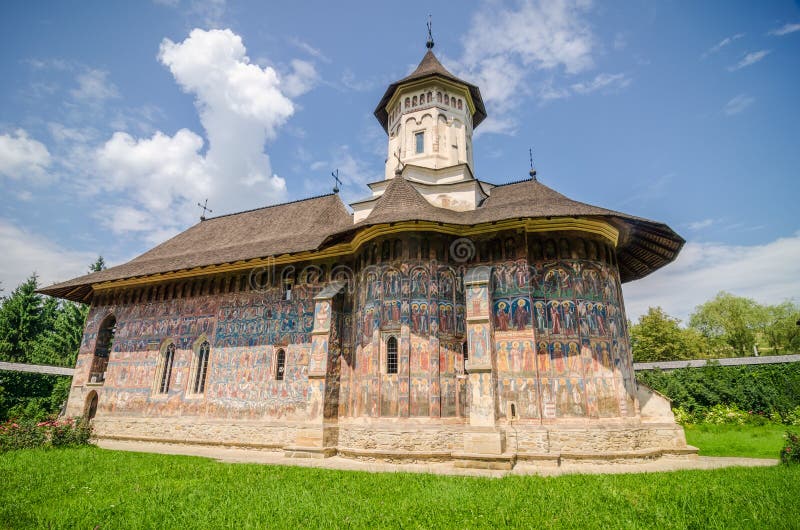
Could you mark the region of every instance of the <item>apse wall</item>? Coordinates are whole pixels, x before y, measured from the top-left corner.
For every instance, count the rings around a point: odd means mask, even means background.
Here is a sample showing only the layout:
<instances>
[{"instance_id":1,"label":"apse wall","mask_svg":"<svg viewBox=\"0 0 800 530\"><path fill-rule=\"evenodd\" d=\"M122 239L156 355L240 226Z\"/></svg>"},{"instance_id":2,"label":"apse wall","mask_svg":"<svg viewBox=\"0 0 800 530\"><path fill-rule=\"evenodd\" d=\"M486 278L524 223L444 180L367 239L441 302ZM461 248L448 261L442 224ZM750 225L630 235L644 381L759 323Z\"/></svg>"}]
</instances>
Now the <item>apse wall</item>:
<instances>
[{"instance_id":1,"label":"apse wall","mask_svg":"<svg viewBox=\"0 0 800 530\"><path fill-rule=\"evenodd\" d=\"M492 302L497 381L498 417L547 423L560 419L629 417L636 415L633 372L619 277L613 248L604 241L587 236L565 234L552 237L529 236L526 256L493 263ZM521 254L505 252L508 257Z\"/></svg>"}]
</instances>

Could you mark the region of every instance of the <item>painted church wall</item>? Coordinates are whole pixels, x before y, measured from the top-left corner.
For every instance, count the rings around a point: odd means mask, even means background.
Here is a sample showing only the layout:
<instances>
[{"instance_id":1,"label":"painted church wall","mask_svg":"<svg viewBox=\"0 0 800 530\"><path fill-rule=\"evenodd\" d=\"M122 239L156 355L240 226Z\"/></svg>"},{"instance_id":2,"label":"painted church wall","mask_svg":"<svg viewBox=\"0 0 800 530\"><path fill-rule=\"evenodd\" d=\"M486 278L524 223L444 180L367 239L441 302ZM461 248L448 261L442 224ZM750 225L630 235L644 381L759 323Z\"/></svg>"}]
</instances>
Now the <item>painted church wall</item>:
<instances>
[{"instance_id":1,"label":"painted church wall","mask_svg":"<svg viewBox=\"0 0 800 530\"><path fill-rule=\"evenodd\" d=\"M354 320L355 352L353 365L342 366L340 417L406 417L429 418L464 416L462 381L457 380L457 367L463 367L461 344L464 339L464 320L463 283L459 270L441 263L443 241L432 242L423 238L396 238L378 242L366 249L367 259L354 280ZM387 360L387 342L391 336L397 341L397 370L390 372Z\"/></svg>"},{"instance_id":2,"label":"painted church wall","mask_svg":"<svg viewBox=\"0 0 800 530\"><path fill-rule=\"evenodd\" d=\"M528 243L529 257L493 263L492 304L499 418L513 414L519 419L549 422L559 419L635 416L633 374L619 279L612 249L604 243L589 238L565 237L555 238L531 237ZM506 241L505 255L519 256L518 252L507 252L512 248L520 248L519 241Z\"/></svg>"},{"instance_id":3,"label":"painted church wall","mask_svg":"<svg viewBox=\"0 0 800 530\"><path fill-rule=\"evenodd\" d=\"M311 332L314 320L313 296L320 288L299 286L294 289L291 301L282 300L282 290L223 293L132 303L113 303L91 307L77 363L74 384L83 386L87 381L100 322L111 313L117 318L117 326L104 384L96 386L100 398L98 415L165 416L202 415L219 418L276 419L304 417L307 387L307 369L311 352ZM211 346L204 394L190 394L190 373L198 344L207 339ZM176 348L168 392L158 393L159 364L164 347L171 340ZM275 364L278 347L286 351L284 380L275 380ZM70 408L77 413L82 412L82 403L71 400Z\"/></svg>"}]
</instances>

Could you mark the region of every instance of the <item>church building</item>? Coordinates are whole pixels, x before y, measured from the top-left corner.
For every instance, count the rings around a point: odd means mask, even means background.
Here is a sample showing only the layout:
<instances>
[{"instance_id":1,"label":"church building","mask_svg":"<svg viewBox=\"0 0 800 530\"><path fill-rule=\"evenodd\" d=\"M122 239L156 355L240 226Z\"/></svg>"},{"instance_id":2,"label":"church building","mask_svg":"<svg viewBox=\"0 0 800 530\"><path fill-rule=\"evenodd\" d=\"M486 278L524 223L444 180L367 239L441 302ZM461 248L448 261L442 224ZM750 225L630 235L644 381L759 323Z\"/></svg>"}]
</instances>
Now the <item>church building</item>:
<instances>
[{"instance_id":1,"label":"church building","mask_svg":"<svg viewBox=\"0 0 800 530\"><path fill-rule=\"evenodd\" d=\"M473 162L473 132L487 116L479 88L453 75L436 59L432 42L415 72L389 86L373 114L389 137L384 179L370 184L365 197L346 206L336 193L206 219L127 263L42 289L43 294L91 304L65 414L91 417L97 438L235 446L280 451L293 458L339 456L396 461L452 461L456 466L507 469L522 461L548 466L578 460L640 459L693 452L672 415L668 401L635 382L621 283L642 278L674 260L685 241L665 224L575 201L539 182L533 169L528 179L501 185L480 179Z\"/></svg>"}]
</instances>

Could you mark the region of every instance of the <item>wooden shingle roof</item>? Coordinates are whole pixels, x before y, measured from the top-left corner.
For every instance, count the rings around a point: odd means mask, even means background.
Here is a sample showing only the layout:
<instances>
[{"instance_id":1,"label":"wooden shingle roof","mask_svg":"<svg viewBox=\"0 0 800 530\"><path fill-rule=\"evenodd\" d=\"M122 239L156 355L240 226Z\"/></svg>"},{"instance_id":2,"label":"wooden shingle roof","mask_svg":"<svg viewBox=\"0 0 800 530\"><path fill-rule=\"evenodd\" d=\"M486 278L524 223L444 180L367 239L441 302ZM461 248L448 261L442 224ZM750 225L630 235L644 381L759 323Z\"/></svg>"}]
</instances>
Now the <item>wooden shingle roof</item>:
<instances>
[{"instance_id":1,"label":"wooden shingle roof","mask_svg":"<svg viewBox=\"0 0 800 530\"><path fill-rule=\"evenodd\" d=\"M91 289L91 284L176 271L193 268L304 251L319 247L330 231L352 226L352 218L338 195L331 194L212 218L202 221L127 263L41 289L44 294L76 300L82 299Z\"/></svg>"},{"instance_id":2,"label":"wooden shingle roof","mask_svg":"<svg viewBox=\"0 0 800 530\"><path fill-rule=\"evenodd\" d=\"M401 85L431 77L437 76L465 86L469 91L475 107L475 112L473 116L473 128L477 127L487 116L483 100L478 87L459 78L451 73L443 66L429 48L416 69L406 77L389 85L385 93L374 112L375 116L381 124L384 130L388 132L388 115L386 107L396 91Z\"/></svg>"}]
</instances>

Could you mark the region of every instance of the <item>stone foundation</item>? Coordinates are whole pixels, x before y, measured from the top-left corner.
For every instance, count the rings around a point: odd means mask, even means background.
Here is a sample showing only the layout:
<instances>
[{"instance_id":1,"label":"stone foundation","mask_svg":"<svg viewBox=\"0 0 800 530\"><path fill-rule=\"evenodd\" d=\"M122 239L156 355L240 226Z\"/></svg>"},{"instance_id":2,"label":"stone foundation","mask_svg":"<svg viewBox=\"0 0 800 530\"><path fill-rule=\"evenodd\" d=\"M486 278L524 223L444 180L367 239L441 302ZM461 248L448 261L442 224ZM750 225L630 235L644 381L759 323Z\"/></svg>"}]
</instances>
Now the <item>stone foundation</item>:
<instances>
[{"instance_id":1,"label":"stone foundation","mask_svg":"<svg viewBox=\"0 0 800 530\"><path fill-rule=\"evenodd\" d=\"M686 445L682 428L674 424L602 425L509 425L497 430L489 429L480 430L461 424L440 425L377 421L373 423L341 424L337 427L326 426L327 433L319 447L301 446L296 443L299 434L309 430L308 425L274 422L189 418L100 417L94 420L94 434L99 439L141 441L188 445L225 446L281 451L289 458L327 458L335 455L366 461L401 463L418 462L453 462L454 467L499 470L510 470L518 463L540 467L552 467L580 463L631 463L648 461L667 455L696 455L696 449Z\"/></svg>"}]
</instances>

